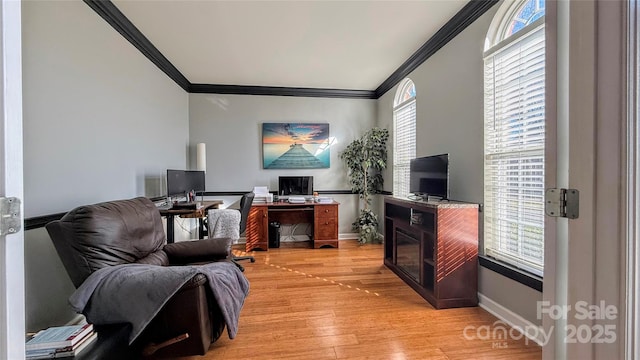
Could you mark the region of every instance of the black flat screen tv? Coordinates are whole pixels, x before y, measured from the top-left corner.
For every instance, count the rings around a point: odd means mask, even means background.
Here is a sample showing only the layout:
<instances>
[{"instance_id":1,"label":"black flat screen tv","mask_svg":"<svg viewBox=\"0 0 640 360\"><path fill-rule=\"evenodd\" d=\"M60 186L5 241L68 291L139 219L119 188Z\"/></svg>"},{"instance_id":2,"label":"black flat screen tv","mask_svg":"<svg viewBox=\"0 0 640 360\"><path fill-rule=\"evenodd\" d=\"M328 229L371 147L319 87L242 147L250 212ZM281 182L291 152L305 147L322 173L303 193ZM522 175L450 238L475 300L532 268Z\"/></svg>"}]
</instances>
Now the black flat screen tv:
<instances>
[{"instance_id":1,"label":"black flat screen tv","mask_svg":"<svg viewBox=\"0 0 640 360\"><path fill-rule=\"evenodd\" d=\"M413 194L417 196L425 199L429 196L439 197L443 199L449 199L449 158L448 154L442 154L440 155L430 156L415 158L410 161L410 187L409 191Z\"/></svg>"},{"instance_id":2,"label":"black flat screen tv","mask_svg":"<svg viewBox=\"0 0 640 360\"><path fill-rule=\"evenodd\" d=\"M313 195L313 176L279 176L278 187L278 195Z\"/></svg>"}]
</instances>

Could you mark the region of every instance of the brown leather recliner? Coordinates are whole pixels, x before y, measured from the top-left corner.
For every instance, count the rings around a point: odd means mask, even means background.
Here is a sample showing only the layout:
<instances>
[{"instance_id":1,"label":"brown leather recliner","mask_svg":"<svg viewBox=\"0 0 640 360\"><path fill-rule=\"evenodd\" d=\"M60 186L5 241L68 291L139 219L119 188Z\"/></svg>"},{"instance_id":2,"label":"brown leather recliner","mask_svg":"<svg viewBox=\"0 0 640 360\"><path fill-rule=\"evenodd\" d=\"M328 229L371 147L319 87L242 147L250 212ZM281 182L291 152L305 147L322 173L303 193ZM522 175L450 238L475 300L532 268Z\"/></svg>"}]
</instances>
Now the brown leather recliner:
<instances>
[{"instance_id":1,"label":"brown leather recliner","mask_svg":"<svg viewBox=\"0 0 640 360\"><path fill-rule=\"evenodd\" d=\"M113 201L78 207L70 211L59 220L48 223L46 228L76 289L95 271L104 267L134 263L167 266L228 259L230 242L202 240L166 244L166 238L160 214L156 207L148 198L140 197L134 199ZM158 344L186 333L188 338L157 350L156 356L204 355L211 344L219 338L225 326L221 311L213 297L204 275L197 274L187 282L163 307L134 343L136 349L151 343Z\"/></svg>"}]
</instances>

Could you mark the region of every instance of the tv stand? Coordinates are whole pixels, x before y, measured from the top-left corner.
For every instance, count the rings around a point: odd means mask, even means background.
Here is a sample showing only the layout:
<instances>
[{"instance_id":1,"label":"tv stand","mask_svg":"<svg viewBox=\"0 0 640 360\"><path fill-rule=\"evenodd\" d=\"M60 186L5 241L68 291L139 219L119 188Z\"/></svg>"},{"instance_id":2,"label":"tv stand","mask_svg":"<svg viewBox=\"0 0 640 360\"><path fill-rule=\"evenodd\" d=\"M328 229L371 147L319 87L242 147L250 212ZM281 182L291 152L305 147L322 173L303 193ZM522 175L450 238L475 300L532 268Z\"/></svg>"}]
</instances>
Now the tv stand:
<instances>
[{"instance_id":1,"label":"tv stand","mask_svg":"<svg viewBox=\"0 0 640 360\"><path fill-rule=\"evenodd\" d=\"M424 194L416 193L411 195L408 198L408 200L415 201L427 202L428 203L444 201L448 201L448 200L442 197Z\"/></svg>"},{"instance_id":2,"label":"tv stand","mask_svg":"<svg viewBox=\"0 0 640 360\"><path fill-rule=\"evenodd\" d=\"M437 309L472 306L476 306L478 302L477 292L478 272L478 204L449 201L430 202L419 200L415 201L387 196L384 201L384 264Z\"/></svg>"}]
</instances>

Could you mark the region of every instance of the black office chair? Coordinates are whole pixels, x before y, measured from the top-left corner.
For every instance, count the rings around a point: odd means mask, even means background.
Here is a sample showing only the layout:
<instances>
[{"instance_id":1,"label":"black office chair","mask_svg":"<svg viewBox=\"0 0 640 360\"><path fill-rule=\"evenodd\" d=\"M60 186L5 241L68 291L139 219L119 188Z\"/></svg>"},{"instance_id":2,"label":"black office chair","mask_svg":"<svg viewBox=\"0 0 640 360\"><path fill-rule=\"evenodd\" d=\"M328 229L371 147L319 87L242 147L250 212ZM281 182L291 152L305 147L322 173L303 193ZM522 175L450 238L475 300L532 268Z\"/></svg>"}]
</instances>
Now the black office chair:
<instances>
[{"instance_id":1,"label":"black office chair","mask_svg":"<svg viewBox=\"0 0 640 360\"><path fill-rule=\"evenodd\" d=\"M240 207L238 210L240 213L240 218L238 236L242 236L246 229L248 216L250 211L255 194L251 192L243 195L240 200ZM244 268L237 262L241 260L249 260L254 263L256 259L252 256L234 256L231 250L232 241L235 236L231 237L215 237L221 240L227 241L228 253L228 259L235 263L240 270L244 271ZM215 232L215 226L211 223L215 222L212 215L208 214L207 225L209 237L213 238ZM213 211L221 211L223 215L218 216L226 216L229 221L234 218L236 222L238 213L234 213L232 209L225 209L221 210L210 210Z\"/></svg>"},{"instance_id":2,"label":"black office chair","mask_svg":"<svg viewBox=\"0 0 640 360\"><path fill-rule=\"evenodd\" d=\"M240 201L240 209L241 216L240 227L239 231L241 236L245 233L247 224L248 217L252 204L255 194L252 192L243 195ZM253 263L256 259L252 256L233 256L232 254L231 260L243 270L242 266L240 266L236 261L245 260L249 260Z\"/></svg>"}]
</instances>

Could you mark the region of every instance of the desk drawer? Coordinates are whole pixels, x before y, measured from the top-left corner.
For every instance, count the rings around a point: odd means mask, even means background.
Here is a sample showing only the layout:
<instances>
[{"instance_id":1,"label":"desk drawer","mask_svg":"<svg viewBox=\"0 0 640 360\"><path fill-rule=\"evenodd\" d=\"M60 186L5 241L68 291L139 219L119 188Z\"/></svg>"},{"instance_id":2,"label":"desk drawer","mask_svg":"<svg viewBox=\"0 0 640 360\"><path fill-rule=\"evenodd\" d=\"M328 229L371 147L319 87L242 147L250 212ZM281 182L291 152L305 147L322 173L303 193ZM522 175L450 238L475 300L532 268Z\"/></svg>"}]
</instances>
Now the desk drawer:
<instances>
[{"instance_id":1,"label":"desk drawer","mask_svg":"<svg viewBox=\"0 0 640 360\"><path fill-rule=\"evenodd\" d=\"M337 230L338 226L337 225L337 218L318 218L315 225L315 240L322 240L337 239L338 235Z\"/></svg>"},{"instance_id":2,"label":"desk drawer","mask_svg":"<svg viewBox=\"0 0 640 360\"><path fill-rule=\"evenodd\" d=\"M317 214L316 216L320 218L332 218L337 219L338 213L338 209L337 205L316 205L316 210Z\"/></svg>"}]
</instances>

